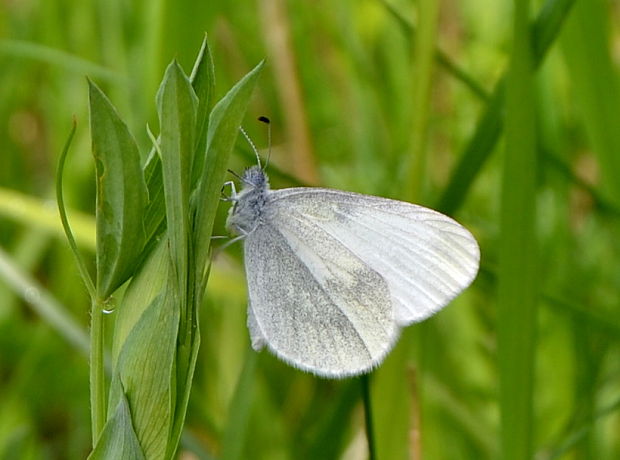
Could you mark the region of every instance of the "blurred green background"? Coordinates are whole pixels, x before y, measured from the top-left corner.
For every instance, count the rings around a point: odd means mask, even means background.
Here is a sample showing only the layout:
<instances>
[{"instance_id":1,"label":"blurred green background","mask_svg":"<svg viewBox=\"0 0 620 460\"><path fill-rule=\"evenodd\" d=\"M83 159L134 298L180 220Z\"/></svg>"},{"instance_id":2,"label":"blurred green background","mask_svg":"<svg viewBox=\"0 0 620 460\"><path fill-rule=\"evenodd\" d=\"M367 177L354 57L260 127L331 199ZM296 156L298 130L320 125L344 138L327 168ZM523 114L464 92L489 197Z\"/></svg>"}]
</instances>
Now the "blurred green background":
<instances>
[{"instance_id":1,"label":"blurred green background","mask_svg":"<svg viewBox=\"0 0 620 460\"><path fill-rule=\"evenodd\" d=\"M346 0L226 2L152 1L1 0L0 9L0 459L85 458L90 446L87 356L85 352L89 301L61 230L53 190L57 159L75 118L79 126L65 174L65 195L80 248L92 260L94 245L94 172L88 128L86 75L103 87L145 151L150 146L145 125L157 126L154 97L166 64L176 56L188 73L206 31L214 57L218 97L263 58L268 60L244 126L260 149L267 147L267 129L255 119L264 115L272 119L271 179L275 188L297 184L320 185L413 201L451 213L477 236L482 250L482 270L473 286L436 317L409 328L384 365L370 379L378 458L471 459L501 458L620 459L620 4L613 0L553 0L526 2L482 0ZM201 321L203 339L181 452L182 458L318 459L367 457L360 380L323 381L290 368L266 353L251 354L245 320L245 287L239 247L234 247L215 258ZM240 171L254 161L248 146L240 140L232 169ZM224 234L222 205L218 234Z\"/></svg>"}]
</instances>

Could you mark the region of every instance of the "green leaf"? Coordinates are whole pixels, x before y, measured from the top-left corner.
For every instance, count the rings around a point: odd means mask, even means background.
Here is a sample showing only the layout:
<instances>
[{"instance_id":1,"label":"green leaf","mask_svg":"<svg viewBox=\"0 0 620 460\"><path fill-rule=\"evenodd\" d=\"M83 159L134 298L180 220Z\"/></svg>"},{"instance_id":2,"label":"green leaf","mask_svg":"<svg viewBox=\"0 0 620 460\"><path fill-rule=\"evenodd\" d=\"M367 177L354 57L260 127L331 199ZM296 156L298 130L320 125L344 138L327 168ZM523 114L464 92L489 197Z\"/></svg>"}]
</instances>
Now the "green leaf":
<instances>
[{"instance_id":1,"label":"green leaf","mask_svg":"<svg viewBox=\"0 0 620 460\"><path fill-rule=\"evenodd\" d=\"M190 253L193 252L190 225L190 194L195 142L196 116L198 101L189 80L175 60L168 67L157 97L161 131L160 136L161 160L163 176L164 195L166 206L166 233L169 249L169 289L175 304L170 306L179 312L178 343L174 350L170 350L176 358L175 380L171 406L176 407L177 384L180 388L191 385L192 365L192 344L196 342L194 335L197 330L195 318L197 307L194 297L195 271ZM169 423L166 436L173 441L167 443L163 455L172 455L171 449L176 448L176 430L173 428L179 419L184 420L185 412L184 407L177 418L174 408L168 415Z\"/></svg>"},{"instance_id":2,"label":"green leaf","mask_svg":"<svg viewBox=\"0 0 620 460\"><path fill-rule=\"evenodd\" d=\"M77 126L75 120L72 129L60 156L59 161L56 178L56 195L60 219L71 250L75 258L81 276L92 300L96 297L96 291L95 287L84 260L80 254L71 228L67 216L64 200L63 185L64 167L70 146L74 137ZM23 209L25 203L19 202L20 207ZM2 195L0 191L0 200Z\"/></svg>"},{"instance_id":3,"label":"green leaf","mask_svg":"<svg viewBox=\"0 0 620 460\"><path fill-rule=\"evenodd\" d=\"M90 111L90 118L93 155L96 163L97 187L96 221L97 231L97 295L104 300L131 276L144 245L145 235L142 220L147 201L147 191L141 169L138 148L127 127L105 95L93 82L89 81Z\"/></svg>"},{"instance_id":4,"label":"green leaf","mask_svg":"<svg viewBox=\"0 0 620 460\"><path fill-rule=\"evenodd\" d=\"M180 344L178 349L177 372L178 378L176 382L177 397L172 427L166 457L172 458L177 449L179 441L181 437L190 396L191 390L201 339L199 325L197 317L199 315L194 314L190 337L191 343L187 344ZM194 313L196 312L201 303L196 303Z\"/></svg>"},{"instance_id":5,"label":"green leaf","mask_svg":"<svg viewBox=\"0 0 620 460\"><path fill-rule=\"evenodd\" d=\"M172 423L176 390L174 382L176 373L174 363L175 359L179 321L178 303L172 289L168 288L154 299L145 310L127 337L119 353L117 365L113 372L113 383L110 393L110 406L115 406L125 394L132 409L132 423L147 459L160 459L165 457L168 446Z\"/></svg>"},{"instance_id":6,"label":"green leaf","mask_svg":"<svg viewBox=\"0 0 620 460\"><path fill-rule=\"evenodd\" d=\"M235 85L215 106L210 115L206 151L206 164L198 187L196 201L194 207L196 213L194 232L194 246L196 250L196 267L205 267L209 254L213 225L228 161L236 140L243 117L264 62L261 62ZM198 285L201 292L206 281L205 277Z\"/></svg>"},{"instance_id":7,"label":"green leaf","mask_svg":"<svg viewBox=\"0 0 620 460\"><path fill-rule=\"evenodd\" d=\"M146 210L145 208L144 223L145 229L147 250L159 237L165 229L165 206L161 160L158 154L154 154L150 156L144 169L144 174L149 194L149 200Z\"/></svg>"},{"instance_id":8,"label":"green leaf","mask_svg":"<svg viewBox=\"0 0 620 460\"><path fill-rule=\"evenodd\" d=\"M212 108L215 82L214 66L211 55L206 35L194 66L190 79L199 101L196 120L196 131L197 137L196 142L194 164L192 175L192 184L194 185L199 178L204 166L209 114Z\"/></svg>"},{"instance_id":9,"label":"green leaf","mask_svg":"<svg viewBox=\"0 0 620 460\"><path fill-rule=\"evenodd\" d=\"M116 317L112 347L112 353L113 365L117 362L120 351L129 334L152 301L165 289L168 277L169 260L166 240L162 239L145 261L129 284L124 294L120 308L115 311Z\"/></svg>"},{"instance_id":10,"label":"green leaf","mask_svg":"<svg viewBox=\"0 0 620 460\"><path fill-rule=\"evenodd\" d=\"M160 144L166 214L166 224L172 264L170 274L174 280L173 285L179 289L178 293L182 310L186 307L186 288L187 284L190 231L189 226L189 203L191 171L194 147L194 133L196 122L196 110L198 103L196 96L187 77L177 62L173 61L167 68L163 81L157 96L158 109L160 121Z\"/></svg>"},{"instance_id":11,"label":"green leaf","mask_svg":"<svg viewBox=\"0 0 620 460\"><path fill-rule=\"evenodd\" d=\"M189 285L193 293L188 302L188 310L186 320L181 323L180 338L177 353L177 385L178 393L172 431L167 456L172 457L177 448L181 435L187 409L200 342L200 336L197 311L202 302L203 291L199 291L195 285L198 274L202 273L203 267L197 268L194 264L195 259L190 259L189 264ZM193 165L191 173L191 188L195 187L204 167L206 138L209 113L211 109L214 90L214 67L206 36L194 65L190 80L198 99L195 130L196 137L193 155Z\"/></svg>"},{"instance_id":12,"label":"green leaf","mask_svg":"<svg viewBox=\"0 0 620 460\"><path fill-rule=\"evenodd\" d=\"M133 428L129 405L124 394L121 393L118 404L112 416L107 422L95 448L88 458L90 460L112 460L121 458L125 459L140 460L145 458L136 434Z\"/></svg>"},{"instance_id":13,"label":"green leaf","mask_svg":"<svg viewBox=\"0 0 620 460\"><path fill-rule=\"evenodd\" d=\"M206 36L195 63L190 80L195 93L198 98L198 106L196 116L196 132L194 159L194 165L192 169L192 186L194 186L202 170L204 163L204 156L208 123L208 116L212 106L215 79L212 58L208 46ZM150 200L145 213L145 225L148 243L150 244L165 230L165 209L162 170L160 157L156 154L156 150L154 147L144 168L144 173L148 187Z\"/></svg>"}]
</instances>

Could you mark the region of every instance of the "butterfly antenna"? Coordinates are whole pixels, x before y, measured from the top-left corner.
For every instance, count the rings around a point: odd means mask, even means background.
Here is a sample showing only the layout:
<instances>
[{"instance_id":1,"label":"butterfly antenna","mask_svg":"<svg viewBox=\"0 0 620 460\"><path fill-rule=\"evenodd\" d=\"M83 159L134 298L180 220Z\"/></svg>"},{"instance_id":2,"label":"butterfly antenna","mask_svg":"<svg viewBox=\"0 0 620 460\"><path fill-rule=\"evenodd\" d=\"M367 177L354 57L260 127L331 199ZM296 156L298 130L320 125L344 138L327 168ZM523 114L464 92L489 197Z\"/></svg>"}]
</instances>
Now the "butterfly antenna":
<instances>
[{"instance_id":1,"label":"butterfly antenna","mask_svg":"<svg viewBox=\"0 0 620 460\"><path fill-rule=\"evenodd\" d=\"M269 164L271 154L272 144L272 133L270 119L265 116L259 116L258 120L266 124L268 128L268 150L267 159L263 171L266 170Z\"/></svg>"},{"instance_id":2,"label":"butterfly antenna","mask_svg":"<svg viewBox=\"0 0 620 460\"><path fill-rule=\"evenodd\" d=\"M259 167L262 169L259 153L255 145L243 127L239 127L240 130L244 137L251 147L254 152L256 156L257 162Z\"/></svg>"}]
</instances>

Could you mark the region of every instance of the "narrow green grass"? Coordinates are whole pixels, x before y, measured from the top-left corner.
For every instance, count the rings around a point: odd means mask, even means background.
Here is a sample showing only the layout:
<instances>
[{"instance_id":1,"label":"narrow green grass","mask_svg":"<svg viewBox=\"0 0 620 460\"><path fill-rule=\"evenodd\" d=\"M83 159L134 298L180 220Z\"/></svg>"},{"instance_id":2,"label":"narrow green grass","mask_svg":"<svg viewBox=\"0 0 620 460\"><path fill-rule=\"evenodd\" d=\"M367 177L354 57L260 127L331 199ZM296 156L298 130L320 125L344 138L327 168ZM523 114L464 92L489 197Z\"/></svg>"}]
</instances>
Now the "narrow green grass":
<instances>
[{"instance_id":1,"label":"narrow green grass","mask_svg":"<svg viewBox=\"0 0 620 460\"><path fill-rule=\"evenodd\" d=\"M533 450L533 397L538 297L538 244L536 240L536 181L538 166L534 80L534 60L532 54L532 44L528 33L529 1L515 1L511 58L505 89L506 129L502 176L498 278L498 351L499 387L501 418L501 459L508 460L531 458Z\"/></svg>"}]
</instances>

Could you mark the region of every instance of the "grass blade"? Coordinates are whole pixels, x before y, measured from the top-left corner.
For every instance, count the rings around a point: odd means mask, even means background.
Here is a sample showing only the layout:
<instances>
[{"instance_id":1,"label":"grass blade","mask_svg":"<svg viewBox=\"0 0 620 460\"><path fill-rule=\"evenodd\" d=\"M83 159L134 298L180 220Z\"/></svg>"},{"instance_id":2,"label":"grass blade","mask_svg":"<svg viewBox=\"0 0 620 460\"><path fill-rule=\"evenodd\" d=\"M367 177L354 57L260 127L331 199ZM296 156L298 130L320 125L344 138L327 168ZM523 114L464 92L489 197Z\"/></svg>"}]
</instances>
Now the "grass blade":
<instances>
[{"instance_id":1,"label":"grass blade","mask_svg":"<svg viewBox=\"0 0 620 460\"><path fill-rule=\"evenodd\" d=\"M532 410L536 309L538 297L536 278L536 182L537 160L535 125L534 85L533 80L534 65L531 53L531 37L528 33L529 1L515 0L512 58L506 81L506 145L502 178L501 223L498 281L498 352L500 380L501 436L501 458L505 460L518 460L532 458Z\"/></svg>"}]
</instances>

